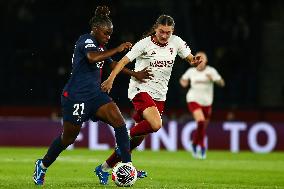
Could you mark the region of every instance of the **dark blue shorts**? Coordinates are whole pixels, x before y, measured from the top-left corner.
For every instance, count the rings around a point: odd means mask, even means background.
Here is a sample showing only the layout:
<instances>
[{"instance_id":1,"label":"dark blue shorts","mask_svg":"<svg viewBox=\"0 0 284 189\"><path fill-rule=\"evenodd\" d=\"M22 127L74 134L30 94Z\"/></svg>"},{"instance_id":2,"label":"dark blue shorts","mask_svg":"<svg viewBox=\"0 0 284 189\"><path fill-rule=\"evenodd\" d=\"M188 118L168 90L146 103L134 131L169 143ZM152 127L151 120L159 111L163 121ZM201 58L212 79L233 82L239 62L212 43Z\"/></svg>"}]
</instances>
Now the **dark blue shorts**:
<instances>
[{"instance_id":1,"label":"dark blue shorts","mask_svg":"<svg viewBox=\"0 0 284 189\"><path fill-rule=\"evenodd\" d=\"M112 99L105 93L101 93L101 94L94 98L90 100L84 101L75 101L63 96L61 98L62 111L63 117L63 121L67 121L72 123L75 125L80 125L84 122L89 120L90 118L93 122L98 120L95 116L96 113L99 108L103 105L108 103L112 101Z\"/></svg>"}]
</instances>

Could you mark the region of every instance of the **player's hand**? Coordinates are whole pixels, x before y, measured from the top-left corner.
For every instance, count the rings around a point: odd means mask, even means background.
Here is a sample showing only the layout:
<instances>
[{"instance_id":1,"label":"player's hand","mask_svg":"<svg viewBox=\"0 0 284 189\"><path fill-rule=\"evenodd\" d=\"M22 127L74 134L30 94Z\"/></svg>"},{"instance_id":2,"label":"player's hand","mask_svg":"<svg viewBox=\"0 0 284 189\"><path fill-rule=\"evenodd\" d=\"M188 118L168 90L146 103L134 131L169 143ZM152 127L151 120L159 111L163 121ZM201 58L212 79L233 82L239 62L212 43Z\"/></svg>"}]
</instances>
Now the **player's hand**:
<instances>
[{"instance_id":1,"label":"player's hand","mask_svg":"<svg viewBox=\"0 0 284 189\"><path fill-rule=\"evenodd\" d=\"M101 88L103 92L105 92L109 93L112 88L113 84L113 80L109 78L108 79L104 81L101 85Z\"/></svg>"},{"instance_id":2,"label":"player's hand","mask_svg":"<svg viewBox=\"0 0 284 189\"><path fill-rule=\"evenodd\" d=\"M117 51L119 52L123 52L122 51L130 49L132 47L132 43L128 42L124 42L126 43L123 43L117 47Z\"/></svg>"},{"instance_id":3,"label":"player's hand","mask_svg":"<svg viewBox=\"0 0 284 189\"><path fill-rule=\"evenodd\" d=\"M146 81L146 79L152 79L153 75L151 72L151 70L147 67L143 69L143 70L135 72L134 77L139 81L145 83Z\"/></svg>"},{"instance_id":4,"label":"player's hand","mask_svg":"<svg viewBox=\"0 0 284 189\"><path fill-rule=\"evenodd\" d=\"M204 61L202 60L201 56L193 56L193 58L190 64L191 64L191 66L197 67L199 65Z\"/></svg>"}]
</instances>

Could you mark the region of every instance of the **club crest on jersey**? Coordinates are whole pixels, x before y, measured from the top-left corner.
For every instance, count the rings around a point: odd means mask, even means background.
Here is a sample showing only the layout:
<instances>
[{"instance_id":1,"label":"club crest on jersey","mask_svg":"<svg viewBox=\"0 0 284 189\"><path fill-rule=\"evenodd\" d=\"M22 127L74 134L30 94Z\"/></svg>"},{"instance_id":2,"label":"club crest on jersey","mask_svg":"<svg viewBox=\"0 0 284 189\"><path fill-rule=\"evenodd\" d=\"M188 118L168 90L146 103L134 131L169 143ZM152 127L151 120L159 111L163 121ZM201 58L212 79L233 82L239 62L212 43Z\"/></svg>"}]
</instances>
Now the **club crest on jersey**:
<instances>
[{"instance_id":1,"label":"club crest on jersey","mask_svg":"<svg viewBox=\"0 0 284 189\"><path fill-rule=\"evenodd\" d=\"M104 61L101 61L96 63L97 68L101 68L100 69L103 67L104 63Z\"/></svg>"},{"instance_id":2,"label":"club crest on jersey","mask_svg":"<svg viewBox=\"0 0 284 189\"><path fill-rule=\"evenodd\" d=\"M173 48L168 49L170 50L171 56L173 53Z\"/></svg>"}]
</instances>

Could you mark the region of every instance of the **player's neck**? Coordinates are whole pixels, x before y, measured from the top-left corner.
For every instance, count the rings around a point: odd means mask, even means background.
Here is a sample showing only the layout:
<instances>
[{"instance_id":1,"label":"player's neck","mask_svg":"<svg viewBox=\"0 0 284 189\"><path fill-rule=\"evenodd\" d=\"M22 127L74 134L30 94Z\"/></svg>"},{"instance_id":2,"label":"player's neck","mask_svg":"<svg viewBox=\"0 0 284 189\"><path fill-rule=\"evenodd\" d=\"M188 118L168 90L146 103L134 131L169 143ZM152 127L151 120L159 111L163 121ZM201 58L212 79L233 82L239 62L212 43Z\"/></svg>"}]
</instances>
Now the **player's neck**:
<instances>
[{"instance_id":1,"label":"player's neck","mask_svg":"<svg viewBox=\"0 0 284 189\"><path fill-rule=\"evenodd\" d=\"M155 44L161 47L164 47L168 45L168 42L164 44L160 43L155 35L152 35L151 37L151 41Z\"/></svg>"}]
</instances>

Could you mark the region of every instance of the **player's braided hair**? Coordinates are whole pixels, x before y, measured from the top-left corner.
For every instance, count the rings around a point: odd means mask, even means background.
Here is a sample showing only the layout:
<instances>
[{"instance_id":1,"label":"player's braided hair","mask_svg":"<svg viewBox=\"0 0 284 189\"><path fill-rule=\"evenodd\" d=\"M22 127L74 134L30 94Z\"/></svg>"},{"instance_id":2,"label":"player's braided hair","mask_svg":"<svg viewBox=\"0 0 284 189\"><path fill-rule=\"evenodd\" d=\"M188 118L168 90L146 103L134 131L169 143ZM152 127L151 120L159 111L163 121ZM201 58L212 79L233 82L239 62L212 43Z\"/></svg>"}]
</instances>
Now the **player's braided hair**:
<instances>
[{"instance_id":1,"label":"player's braided hair","mask_svg":"<svg viewBox=\"0 0 284 189\"><path fill-rule=\"evenodd\" d=\"M174 27L175 25L174 19L171 16L167 15L166 15L162 14L164 15L160 15L156 21L155 23L150 30L151 31L146 32L143 36L142 38L144 38L155 34L155 30L158 26L160 24L166 26L170 26Z\"/></svg>"},{"instance_id":2,"label":"player's braided hair","mask_svg":"<svg viewBox=\"0 0 284 189\"><path fill-rule=\"evenodd\" d=\"M91 28L99 26L111 26L112 24L112 22L110 18L109 17L110 12L108 7L106 6L98 6L95 11L95 15L90 19L89 23L91 27Z\"/></svg>"}]
</instances>

